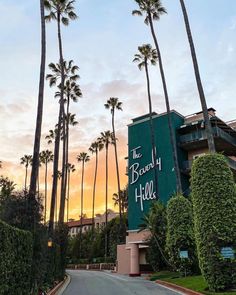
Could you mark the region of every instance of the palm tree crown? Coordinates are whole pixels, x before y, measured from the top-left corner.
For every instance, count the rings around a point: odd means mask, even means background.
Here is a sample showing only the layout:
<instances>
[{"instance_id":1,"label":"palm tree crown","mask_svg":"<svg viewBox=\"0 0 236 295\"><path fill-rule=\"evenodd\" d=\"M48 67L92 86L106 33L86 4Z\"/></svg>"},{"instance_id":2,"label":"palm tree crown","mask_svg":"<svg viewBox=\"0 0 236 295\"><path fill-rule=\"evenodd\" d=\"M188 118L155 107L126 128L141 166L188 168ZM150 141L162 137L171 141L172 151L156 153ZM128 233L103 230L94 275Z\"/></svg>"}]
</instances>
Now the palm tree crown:
<instances>
[{"instance_id":1,"label":"palm tree crown","mask_svg":"<svg viewBox=\"0 0 236 295\"><path fill-rule=\"evenodd\" d=\"M138 63L138 67L141 71L142 70L146 63L147 64L147 66L150 61L151 65L156 65L158 57L156 49L152 49L152 46L149 44L145 44L143 45L138 47L139 54L135 54L135 58L133 59L133 63L134 62Z\"/></svg>"},{"instance_id":2,"label":"palm tree crown","mask_svg":"<svg viewBox=\"0 0 236 295\"><path fill-rule=\"evenodd\" d=\"M140 10L133 10L132 15L143 16L144 14L145 19L144 21L148 26L149 22L149 15L151 16L153 20L159 20L161 15L167 13L166 9L162 6L162 4L160 0L135 0L135 1L139 6Z\"/></svg>"},{"instance_id":3,"label":"palm tree crown","mask_svg":"<svg viewBox=\"0 0 236 295\"><path fill-rule=\"evenodd\" d=\"M80 68L76 65L73 65L73 60L70 60L67 64L67 61L63 61L63 65L64 75L65 79L71 81L69 82L74 82L80 78L78 74L75 72ZM55 86L57 82L61 77L62 73L62 71L60 63L50 63L48 66L52 73L51 74L47 74L46 79L50 81L49 82L50 87Z\"/></svg>"},{"instance_id":4,"label":"palm tree crown","mask_svg":"<svg viewBox=\"0 0 236 295\"><path fill-rule=\"evenodd\" d=\"M99 139L98 139L92 143L89 149L89 151L93 154L95 153L96 155L97 152L102 150L104 146L104 143Z\"/></svg>"},{"instance_id":5,"label":"palm tree crown","mask_svg":"<svg viewBox=\"0 0 236 295\"><path fill-rule=\"evenodd\" d=\"M74 20L78 17L74 11L74 6L75 0L45 0L44 2L45 8L49 11L49 15L45 16L45 20L48 22L49 22L53 20L59 20L66 26L68 26L70 20Z\"/></svg>"},{"instance_id":6,"label":"palm tree crown","mask_svg":"<svg viewBox=\"0 0 236 295\"><path fill-rule=\"evenodd\" d=\"M106 105L105 103L104 105L106 109L111 109L111 113L113 114L115 109L123 111L122 110L122 102L119 101L119 98L112 97L108 100L107 101Z\"/></svg>"},{"instance_id":7,"label":"palm tree crown","mask_svg":"<svg viewBox=\"0 0 236 295\"><path fill-rule=\"evenodd\" d=\"M99 139L104 145L106 149L108 148L109 144L114 144L115 141L113 131L112 133L109 129L108 131L101 132L101 137L99 137Z\"/></svg>"},{"instance_id":8,"label":"palm tree crown","mask_svg":"<svg viewBox=\"0 0 236 295\"><path fill-rule=\"evenodd\" d=\"M89 155L85 152L81 152L78 156L77 154L77 161L79 162L83 162L84 163L89 161L90 159Z\"/></svg>"},{"instance_id":9,"label":"palm tree crown","mask_svg":"<svg viewBox=\"0 0 236 295\"><path fill-rule=\"evenodd\" d=\"M25 166L27 169L30 164L31 164L32 160L32 156L30 155L24 155L20 160L21 162L20 163L21 165L25 165Z\"/></svg>"}]
</instances>

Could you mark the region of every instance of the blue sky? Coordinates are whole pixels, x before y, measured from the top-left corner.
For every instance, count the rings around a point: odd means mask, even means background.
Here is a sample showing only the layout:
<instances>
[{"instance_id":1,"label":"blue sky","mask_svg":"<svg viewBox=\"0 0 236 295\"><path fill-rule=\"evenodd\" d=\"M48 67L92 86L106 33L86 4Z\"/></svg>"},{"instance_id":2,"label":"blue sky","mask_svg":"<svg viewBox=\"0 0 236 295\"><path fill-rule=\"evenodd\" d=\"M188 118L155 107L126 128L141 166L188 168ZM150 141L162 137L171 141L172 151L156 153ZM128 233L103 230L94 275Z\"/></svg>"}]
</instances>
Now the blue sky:
<instances>
[{"instance_id":1,"label":"blue sky","mask_svg":"<svg viewBox=\"0 0 236 295\"><path fill-rule=\"evenodd\" d=\"M79 65L81 78L80 82L84 98L71 110L77 114L80 125L78 129L72 132L72 149L76 154L83 149L87 149L92 140L102 131L110 128L110 117L102 106L110 96L117 96L124 102L124 111L117 116L117 125L121 148L121 158L126 152L127 125L132 118L148 111L146 93L145 77L132 62L138 46L148 42L152 43L149 30L141 18L132 16L131 11L137 7L133 0L78 0L76 6L79 19L63 30L63 46L66 59L72 59ZM12 0L4 1L0 0L1 17L0 22L0 66L1 72L0 95L0 112L1 160L9 163L9 173L13 174L21 156L32 151L33 132L34 130L39 76L40 46L39 0ZM208 105L216 108L218 116L227 121L236 118L236 105L235 101L236 85L235 81L236 73L236 0L227 0L227 4L219 0L185 0L187 7L197 52L204 87ZM200 106L185 29L178 0L164 0L163 4L169 12L155 25L162 53L170 99L171 107L186 115L200 110ZM56 124L57 104L53 97L53 92L46 83L43 135ZM151 68L151 81L154 109L158 112L165 112L163 93L158 68ZM47 63L58 61L58 54L55 23L47 24Z\"/></svg>"}]
</instances>

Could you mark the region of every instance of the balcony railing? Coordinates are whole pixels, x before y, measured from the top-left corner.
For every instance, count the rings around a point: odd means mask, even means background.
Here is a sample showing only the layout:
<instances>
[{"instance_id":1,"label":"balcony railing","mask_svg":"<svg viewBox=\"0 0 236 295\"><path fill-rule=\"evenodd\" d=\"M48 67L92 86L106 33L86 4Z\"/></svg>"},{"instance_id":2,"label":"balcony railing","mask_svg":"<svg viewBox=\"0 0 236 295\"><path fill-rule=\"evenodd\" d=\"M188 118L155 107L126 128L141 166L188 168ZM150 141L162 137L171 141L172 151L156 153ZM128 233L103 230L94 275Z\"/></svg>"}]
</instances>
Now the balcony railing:
<instances>
[{"instance_id":1,"label":"balcony railing","mask_svg":"<svg viewBox=\"0 0 236 295\"><path fill-rule=\"evenodd\" d=\"M182 170L183 172L187 172L187 173L191 171L192 163L193 165L193 160L189 161L183 161L182 166ZM231 159L230 157L226 157L227 160L230 168L236 171L236 160Z\"/></svg>"},{"instance_id":2,"label":"balcony railing","mask_svg":"<svg viewBox=\"0 0 236 295\"><path fill-rule=\"evenodd\" d=\"M183 143L188 143L192 142L205 140L207 139L206 132L205 130L198 130L191 133L180 136L180 143L185 144ZM229 134L224 131L218 127L214 127L212 128L214 136L215 137L219 137L232 144L236 146L236 138L233 137Z\"/></svg>"}]
</instances>

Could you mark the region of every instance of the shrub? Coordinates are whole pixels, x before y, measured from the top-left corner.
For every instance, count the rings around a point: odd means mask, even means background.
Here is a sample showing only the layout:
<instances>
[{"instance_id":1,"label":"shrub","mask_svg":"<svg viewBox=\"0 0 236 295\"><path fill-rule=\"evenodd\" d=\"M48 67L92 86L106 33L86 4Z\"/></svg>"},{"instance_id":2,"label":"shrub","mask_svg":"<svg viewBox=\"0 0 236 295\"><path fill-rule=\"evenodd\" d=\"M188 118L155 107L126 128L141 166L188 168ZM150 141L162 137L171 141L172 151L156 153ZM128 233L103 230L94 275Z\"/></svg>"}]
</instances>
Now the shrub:
<instances>
[{"instance_id":1,"label":"shrub","mask_svg":"<svg viewBox=\"0 0 236 295\"><path fill-rule=\"evenodd\" d=\"M30 294L31 282L31 273L32 251L33 245L32 236L30 232L23 231L16 228L10 226L5 223L0 221L0 275L0 294L3 295L7 294L16 295L26 295Z\"/></svg>"},{"instance_id":2,"label":"shrub","mask_svg":"<svg viewBox=\"0 0 236 295\"><path fill-rule=\"evenodd\" d=\"M190 274L195 272L197 267L195 248L194 233L193 224L192 205L190 201L181 195L177 195L170 199L167 205L167 241L166 245L170 260L171 264L175 266L177 270L184 274ZM180 251L188 251L188 258L180 258Z\"/></svg>"},{"instance_id":3,"label":"shrub","mask_svg":"<svg viewBox=\"0 0 236 295\"><path fill-rule=\"evenodd\" d=\"M224 259L221 253L221 249L228 246L235 249L236 243L236 192L232 173L223 155L215 154L211 154L200 157L194 161L191 176L191 182L194 218L195 233L199 262L202 273L208 284L210 290L214 291L229 288L236 283L236 264L235 259Z\"/></svg>"},{"instance_id":4,"label":"shrub","mask_svg":"<svg viewBox=\"0 0 236 295\"><path fill-rule=\"evenodd\" d=\"M147 248L147 253L146 257L147 261L152 267L154 271L159 271L167 267L167 262L163 256L165 248L166 242L166 230L167 224L166 209L164 205L159 201L153 203L148 214L144 219L144 228L148 229L153 233L148 243L149 248Z\"/></svg>"}]
</instances>

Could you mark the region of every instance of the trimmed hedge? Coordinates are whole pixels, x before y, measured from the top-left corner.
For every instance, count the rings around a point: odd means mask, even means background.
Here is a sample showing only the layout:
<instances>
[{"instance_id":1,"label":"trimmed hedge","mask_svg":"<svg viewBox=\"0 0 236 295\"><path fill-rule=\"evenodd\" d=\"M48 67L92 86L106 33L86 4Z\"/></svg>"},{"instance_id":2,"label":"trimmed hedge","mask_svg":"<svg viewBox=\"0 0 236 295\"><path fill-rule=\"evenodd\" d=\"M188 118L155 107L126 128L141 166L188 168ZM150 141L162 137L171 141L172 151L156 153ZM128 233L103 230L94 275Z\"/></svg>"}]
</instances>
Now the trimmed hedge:
<instances>
[{"instance_id":1,"label":"trimmed hedge","mask_svg":"<svg viewBox=\"0 0 236 295\"><path fill-rule=\"evenodd\" d=\"M176 268L180 272L185 275L190 274L196 272L197 266L194 233L193 220L192 205L190 201L186 198L181 195L177 195L170 199L167 205L167 236L166 247L169 255L170 261ZM188 258L180 258L180 251L188 251Z\"/></svg>"},{"instance_id":2,"label":"trimmed hedge","mask_svg":"<svg viewBox=\"0 0 236 295\"><path fill-rule=\"evenodd\" d=\"M14 295L29 295L31 287L31 274L32 252L32 246L33 242L31 233L12 227L5 223L0 221L0 295L5 295L9 294Z\"/></svg>"},{"instance_id":3,"label":"trimmed hedge","mask_svg":"<svg viewBox=\"0 0 236 295\"><path fill-rule=\"evenodd\" d=\"M191 174L191 184L193 205L195 232L198 256L201 270L204 277L208 284L210 291L216 291L231 288L236 282L236 259L224 259L221 253L222 247L232 247L235 252L236 242L236 193L233 175L224 156L217 154L210 154L198 158L194 161Z\"/></svg>"}]
</instances>

